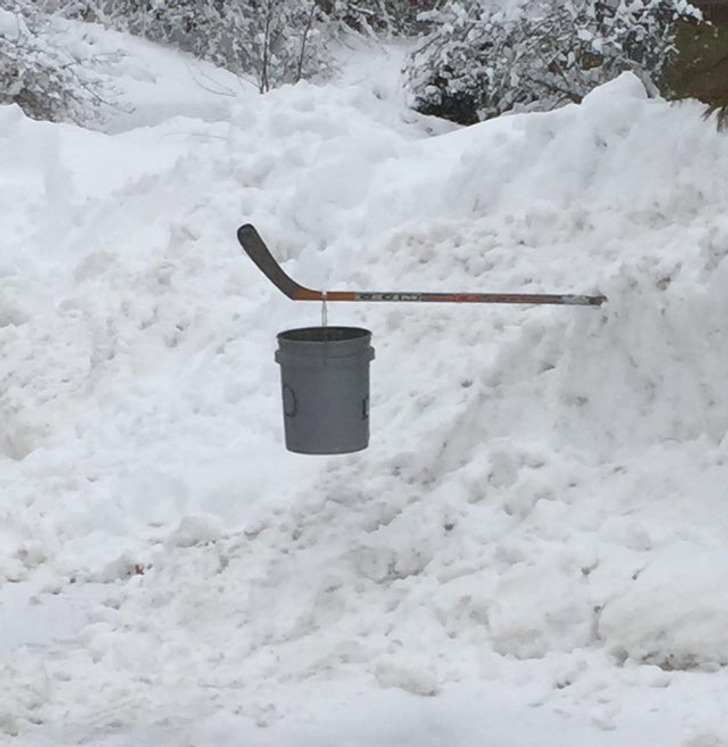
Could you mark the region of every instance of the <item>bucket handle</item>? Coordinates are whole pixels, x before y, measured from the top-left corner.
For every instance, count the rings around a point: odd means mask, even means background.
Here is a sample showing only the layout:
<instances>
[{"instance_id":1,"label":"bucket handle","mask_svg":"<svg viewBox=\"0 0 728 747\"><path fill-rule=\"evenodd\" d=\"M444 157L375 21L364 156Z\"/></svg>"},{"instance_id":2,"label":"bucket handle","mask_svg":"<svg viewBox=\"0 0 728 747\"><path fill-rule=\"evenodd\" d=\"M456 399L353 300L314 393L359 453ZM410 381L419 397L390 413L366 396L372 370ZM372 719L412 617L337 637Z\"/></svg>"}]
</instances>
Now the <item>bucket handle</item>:
<instances>
[{"instance_id":1,"label":"bucket handle","mask_svg":"<svg viewBox=\"0 0 728 747\"><path fill-rule=\"evenodd\" d=\"M297 416L298 412L298 408L297 399L294 391L290 385L284 382L282 390L284 414L287 417L293 418Z\"/></svg>"}]
</instances>

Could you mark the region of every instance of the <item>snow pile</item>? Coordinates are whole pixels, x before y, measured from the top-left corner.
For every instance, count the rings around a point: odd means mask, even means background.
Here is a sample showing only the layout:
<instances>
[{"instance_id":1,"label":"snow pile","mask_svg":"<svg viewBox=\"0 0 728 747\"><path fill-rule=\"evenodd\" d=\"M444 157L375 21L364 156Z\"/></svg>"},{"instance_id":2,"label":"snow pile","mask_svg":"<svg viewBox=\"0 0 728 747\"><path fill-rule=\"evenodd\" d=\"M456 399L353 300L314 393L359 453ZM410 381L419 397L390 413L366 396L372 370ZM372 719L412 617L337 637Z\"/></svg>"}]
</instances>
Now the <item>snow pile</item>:
<instances>
[{"instance_id":1,"label":"snow pile","mask_svg":"<svg viewBox=\"0 0 728 747\"><path fill-rule=\"evenodd\" d=\"M728 410L725 385L728 297L727 140L701 119L699 107L652 101L628 74L557 113L512 116L456 132L403 109L385 85L295 86L260 97L242 91L228 122L177 117L109 135L29 121L15 107L0 107L0 208L4 217L0 312L3 514L0 572L7 583L0 599L8 631L2 644L0 728L30 744L135 743L256 744L634 744L647 738L665 745L728 745L722 718L728 704L728 599L722 582L728 526L725 492ZM278 330L318 323L319 307L287 302L240 252L234 232L240 222L253 222L292 276L315 287L391 290L605 292L610 303L601 308L331 306L329 322L361 324L374 331L372 445L366 452L338 458L306 458L284 452L274 348Z\"/></svg>"}]
</instances>

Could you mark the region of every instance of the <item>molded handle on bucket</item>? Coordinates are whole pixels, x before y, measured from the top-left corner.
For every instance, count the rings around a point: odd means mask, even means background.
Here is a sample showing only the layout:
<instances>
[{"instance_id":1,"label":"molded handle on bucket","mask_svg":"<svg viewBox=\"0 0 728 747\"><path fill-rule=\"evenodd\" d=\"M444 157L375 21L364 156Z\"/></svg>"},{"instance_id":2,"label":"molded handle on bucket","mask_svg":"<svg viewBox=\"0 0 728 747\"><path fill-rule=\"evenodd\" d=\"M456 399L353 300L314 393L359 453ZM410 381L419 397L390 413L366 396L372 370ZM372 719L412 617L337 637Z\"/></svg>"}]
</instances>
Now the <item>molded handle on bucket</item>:
<instances>
[{"instance_id":1,"label":"molded handle on bucket","mask_svg":"<svg viewBox=\"0 0 728 747\"><path fill-rule=\"evenodd\" d=\"M282 393L283 401L284 415L287 417L295 417L298 413L298 405L296 396L294 391L288 384L284 384Z\"/></svg>"}]
</instances>

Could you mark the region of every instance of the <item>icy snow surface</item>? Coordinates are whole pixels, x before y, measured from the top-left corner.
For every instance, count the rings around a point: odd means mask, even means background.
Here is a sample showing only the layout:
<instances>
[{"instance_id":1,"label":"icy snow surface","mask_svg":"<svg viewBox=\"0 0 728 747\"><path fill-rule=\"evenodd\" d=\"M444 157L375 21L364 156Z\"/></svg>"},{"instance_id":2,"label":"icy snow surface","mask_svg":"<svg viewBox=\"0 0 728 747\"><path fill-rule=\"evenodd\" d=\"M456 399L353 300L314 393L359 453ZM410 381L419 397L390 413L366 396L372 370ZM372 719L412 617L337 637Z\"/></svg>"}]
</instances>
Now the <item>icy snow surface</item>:
<instances>
[{"instance_id":1,"label":"icy snow surface","mask_svg":"<svg viewBox=\"0 0 728 747\"><path fill-rule=\"evenodd\" d=\"M629 74L592 93L581 105L458 129L405 110L395 84L401 50L353 51L338 84L287 87L264 96L184 57L115 35L107 45L124 44L129 55L115 71L136 111L119 112L105 133L30 121L15 106L0 107L0 374L0 580L0 738L19 745L91 745L509 747L621 746L724 747L728 744L728 393L728 213L728 140L702 119L700 106L650 100ZM318 324L320 307L287 301L241 253L234 236L238 224L252 221L290 274L305 284L328 289L606 293L610 302L602 308L499 306L331 305L330 323L366 325L374 334L372 442L368 451L342 457L301 457L284 450L274 335L290 326ZM226 95L190 83L217 74Z\"/></svg>"}]
</instances>

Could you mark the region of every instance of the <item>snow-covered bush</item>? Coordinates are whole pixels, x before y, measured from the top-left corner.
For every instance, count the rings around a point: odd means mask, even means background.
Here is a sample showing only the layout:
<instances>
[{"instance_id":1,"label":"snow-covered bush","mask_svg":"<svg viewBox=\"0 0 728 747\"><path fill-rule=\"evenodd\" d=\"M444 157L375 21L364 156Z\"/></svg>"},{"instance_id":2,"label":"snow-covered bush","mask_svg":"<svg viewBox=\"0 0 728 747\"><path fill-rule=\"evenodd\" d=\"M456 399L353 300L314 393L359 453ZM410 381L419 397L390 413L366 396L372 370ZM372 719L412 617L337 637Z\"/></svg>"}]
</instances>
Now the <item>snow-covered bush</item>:
<instances>
[{"instance_id":1,"label":"snow-covered bush","mask_svg":"<svg viewBox=\"0 0 728 747\"><path fill-rule=\"evenodd\" d=\"M54 121L70 121L86 125L99 118L100 109L108 100L110 92L103 79L91 70L88 64L94 57L79 35L68 34L58 18L43 12L34 3L21 0L5 0L5 8L0 9L0 103L17 103L29 117Z\"/></svg>"},{"instance_id":2,"label":"snow-covered bush","mask_svg":"<svg viewBox=\"0 0 728 747\"><path fill-rule=\"evenodd\" d=\"M328 19L342 22L345 26L367 33L383 32L395 35L407 35L416 33L426 25L420 19L423 12L430 10L440 4L438 0L316 0Z\"/></svg>"},{"instance_id":3,"label":"snow-covered bush","mask_svg":"<svg viewBox=\"0 0 728 747\"><path fill-rule=\"evenodd\" d=\"M282 84L320 75L331 66L327 42L343 28L352 28L364 33L413 34L424 27L417 16L438 4L439 0L175 0L169 3L158 0L36 0L49 10L59 10L71 18L100 22L107 26L132 33L160 43L170 44L241 75L254 75L261 92Z\"/></svg>"},{"instance_id":4,"label":"snow-covered bush","mask_svg":"<svg viewBox=\"0 0 728 747\"><path fill-rule=\"evenodd\" d=\"M90 20L161 43L172 45L241 75L254 75L261 91L267 91L272 87L318 74L327 67L326 35L321 25L322 12L316 0L177 0L170 2L155 0L44 0L55 3L68 16Z\"/></svg>"},{"instance_id":5,"label":"snow-covered bush","mask_svg":"<svg viewBox=\"0 0 728 747\"><path fill-rule=\"evenodd\" d=\"M593 88L628 70L635 72L652 92L656 92L662 69L674 51L674 28L678 18L697 16L697 11L684 0L524 0L519 6L505 9L486 0L460 0L428 14L433 30L413 53L406 70L407 86L412 104L417 110L466 124L496 116L519 106L551 109L564 103L578 101Z\"/></svg>"}]
</instances>

